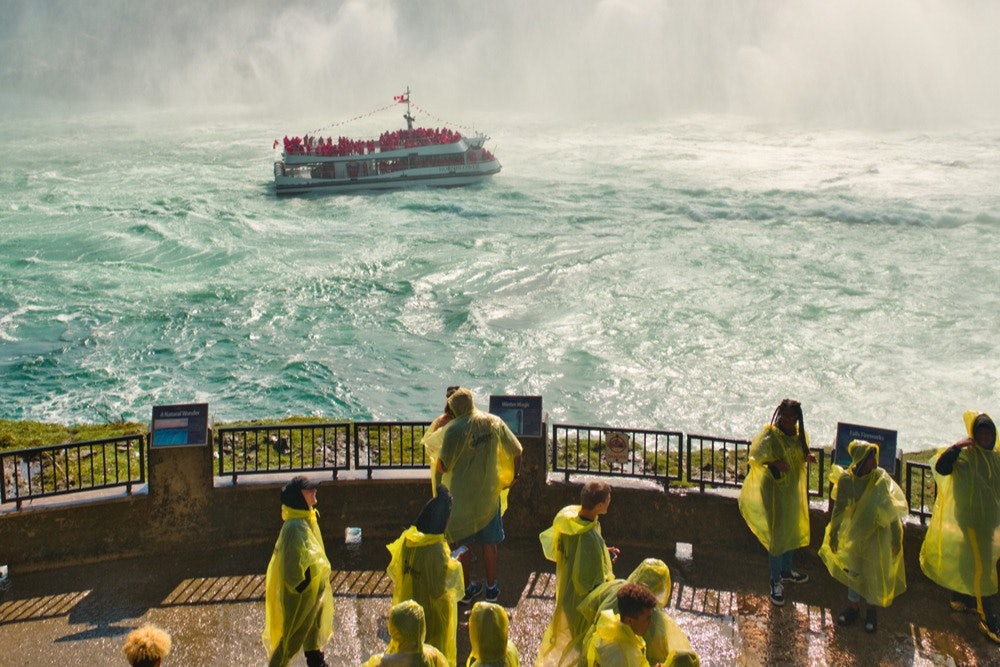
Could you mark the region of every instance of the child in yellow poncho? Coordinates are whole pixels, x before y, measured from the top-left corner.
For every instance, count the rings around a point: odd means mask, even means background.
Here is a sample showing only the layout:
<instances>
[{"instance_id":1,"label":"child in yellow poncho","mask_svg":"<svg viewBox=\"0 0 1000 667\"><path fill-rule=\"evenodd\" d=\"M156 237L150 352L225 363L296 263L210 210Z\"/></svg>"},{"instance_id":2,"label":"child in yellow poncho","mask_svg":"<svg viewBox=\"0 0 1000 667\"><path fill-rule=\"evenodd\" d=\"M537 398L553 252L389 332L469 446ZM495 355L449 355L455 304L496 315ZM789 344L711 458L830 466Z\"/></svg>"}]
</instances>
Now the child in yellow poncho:
<instances>
[{"instance_id":1,"label":"child in yellow poncho","mask_svg":"<svg viewBox=\"0 0 1000 667\"><path fill-rule=\"evenodd\" d=\"M860 598L864 598L868 606L865 617L865 631L874 632L877 626L876 606L887 607L906 587L902 548L902 518L909 512L905 495L888 473L878 465L879 446L857 439L847 446L852 460L851 468L846 471L836 466L830 478L834 484L832 513L819 554L833 577L848 587L849 606L836 619L840 625L851 625L860 617Z\"/></svg>"},{"instance_id":2,"label":"child in yellow poncho","mask_svg":"<svg viewBox=\"0 0 1000 667\"><path fill-rule=\"evenodd\" d=\"M388 630L391 641L388 648L384 653L373 655L362 667L447 667L448 661L438 649L424 642L425 636L425 615L422 607L412 599L393 605L388 620Z\"/></svg>"},{"instance_id":3,"label":"child in yellow poncho","mask_svg":"<svg viewBox=\"0 0 1000 667\"><path fill-rule=\"evenodd\" d=\"M600 585L585 598L578 608L589 627L583 641L584 646L588 645L601 612L609 610L618 614L617 591L628 582L646 587L654 596L658 605L653 609L649 627L643 635L646 659L652 665L660 664L665 667L686 666L698 666L700 662L684 632L663 608L667 603L672 586L669 568L662 560L650 558L644 560L629 576L627 580L617 579Z\"/></svg>"},{"instance_id":4,"label":"child in yellow poncho","mask_svg":"<svg viewBox=\"0 0 1000 667\"><path fill-rule=\"evenodd\" d=\"M600 613L594 630L584 648L587 667L648 667L650 663L646 660L644 636L651 624L652 612L657 605L656 597L645 587L627 582L617 590L616 597L618 614L611 610L605 610Z\"/></svg>"},{"instance_id":5,"label":"child in yellow poncho","mask_svg":"<svg viewBox=\"0 0 1000 667\"><path fill-rule=\"evenodd\" d=\"M503 607L489 602L477 602L472 608L468 622L471 650L466 667L520 667L519 654L514 644L508 639L509 620Z\"/></svg>"},{"instance_id":6,"label":"child in yellow poncho","mask_svg":"<svg viewBox=\"0 0 1000 667\"><path fill-rule=\"evenodd\" d=\"M392 557L387 571L394 584L393 603L414 599L425 611L426 629L426 642L442 651L452 667L457 663L456 635L457 631L457 605L464 592L462 565L451 557L444 535L451 511L451 496L447 487L438 487L438 495L426 504L415 524L409 528L394 542L387 547Z\"/></svg>"},{"instance_id":7,"label":"child in yellow poncho","mask_svg":"<svg viewBox=\"0 0 1000 667\"><path fill-rule=\"evenodd\" d=\"M989 415L968 411L963 415L968 437L940 452L931 461L934 467L937 493L931 519L920 554L921 568L930 579L952 591L952 608L958 611L977 611L980 617L980 630L992 641L1000 644L1000 621L995 604L998 590L997 563L1000 558L1000 456L996 426Z\"/></svg>"},{"instance_id":8,"label":"child in yellow poncho","mask_svg":"<svg viewBox=\"0 0 1000 667\"><path fill-rule=\"evenodd\" d=\"M768 551L770 572L770 598L772 603L779 606L784 604L783 583L806 583L809 575L793 570L794 550L808 545L810 534L808 505L806 461L813 462L816 458L809 453L801 405L796 401L785 399L776 409L769 424L753 439L749 454L750 471L743 485L739 498L740 511L750 529Z\"/></svg>"},{"instance_id":9,"label":"child in yellow poncho","mask_svg":"<svg viewBox=\"0 0 1000 667\"><path fill-rule=\"evenodd\" d=\"M308 667L326 667L322 649L333 633L333 600L330 584L331 566L327 557L317 521L318 513L315 509L317 484L303 476L295 476L281 491L283 525L266 572L265 626L262 638L269 658L268 667L285 667L300 650L304 649Z\"/></svg>"},{"instance_id":10,"label":"child in yellow poncho","mask_svg":"<svg viewBox=\"0 0 1000 667\"><path fill-rule=\"evenodd\" d=\"M585 620L578 610L579 603L597 586L613 579L612 552L617 557L618 549L609 550L602 536L598 517L606 513L611 500L611 487L603 482L588 482L581 491L581 505L566 506L556 515L552 527L541 533L540 539L545 557L556 562L556 597L553 617L544 635L535 667L575 666L579 659L583 637L588 628Z\"/></svg>"}]
</instances>

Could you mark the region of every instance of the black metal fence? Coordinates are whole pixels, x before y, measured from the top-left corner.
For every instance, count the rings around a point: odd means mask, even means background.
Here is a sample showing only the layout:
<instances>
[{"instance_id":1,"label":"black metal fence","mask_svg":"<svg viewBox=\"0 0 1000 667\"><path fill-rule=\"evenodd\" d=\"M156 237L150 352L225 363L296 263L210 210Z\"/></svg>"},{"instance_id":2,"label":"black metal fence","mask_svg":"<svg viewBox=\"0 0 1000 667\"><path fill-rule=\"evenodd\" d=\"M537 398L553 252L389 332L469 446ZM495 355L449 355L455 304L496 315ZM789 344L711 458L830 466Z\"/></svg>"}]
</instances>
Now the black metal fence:
<instances>
[{"instance_id":1,"label":"black metal fence","mask_svg":"<svg viewBox=\"0 0 1000 667\"><path fill-rule=\"evenodd\" d=\"M339 471L349 469L349 447L351 422L337 423L256 425L224 427L218 429L216 436L218 456L218 475L231 478L235 484L239 476L291 471L329 471L335 480Z\"/></svg>"},{"instance_id":2,"label":"black metal fence","mask_svg":"<svg viewBox=\"0 0 1000 667\"><path fill-rule=\"evenodd\" d=\"M366 470L369 480L374 470L397 469L423 469L429 466L421 441L431 422L354 422L354 467L358 470Z\"/></svg>"},{"instance_id":3,"label":"black metal fence","mask_svg":"<svg viewBox=\"0 0 1000 667\"><path fill-rule=\"evenodd\" d=\"M123 486L129 494L133 485L144 483L146 474L145 455L146 436L142 433L96 440L0 452L0 473L2 480L0 487L0 502L15 502L18 509L27 500Z\"/></svg>"},{"instance_id":4,"label":"black metal fence","mask_svg":"<svg viewBox=\"0 0 1000 667\"><path fill-rule=\"evenodd\" d=\"M749 440L725 438L703 435L688 434L687 439L687 466L688 474L687 481L698 484L700 491L704 492L707 486L722 488L741 488L748 470Z\"/></svg>"},{"instance_id":5,"label":"black metal fence","mask_svg":"<svg viewBox=\"0 0 1000 667\"><path fill-rule=\"evenodd\" d=\"M749 470L749 452L751 440L724 438L713 436L689 434L687 438L688 482L699 485L699 489L703 492L707 486L719 488L741 488ZM827 497L826 487L827 453L821 448L814 447L809 449L815 458L815 462L806 462L807 493L810 497L817 498Z\"/></svg>"},{"instance_id":6,"label":"black metal fence","mask_svg":"<svg viewBox=\"0 0 1000 667\"><path fill-rule=\"evenodd\" d=\"M680 481L683 477L684 460L682 456L683 434L676 431L666 431L573 425L554 424L552 428L552 470L557 473L562 472L567 480L571 474L605 475L656 480L665 487L672 481Z\"/></svg>"},{"instance_id":7,"label":"black metal fence","mask_svg":"<svg viewBox=\"0 0 1000 667\"><path fill-rule=\"evenodd\" d=\"M229 426L216 429L217 475L237 481L240 476L302 471L329 472L334 480L342 470L365 470L369 480L377 470L425 470L429 465L421 442L430 422L346 422ZM552 425L551 470L568 480L573 473L654 480L665 488L672 484L697 485L702 492L709 488L741 488L748 469L749 440L668 431L597 426L556 424ZM146 435L138 434L91 441L0 452L0 503L16 502L19 510L25 500L122 486L131 494L133 485L146 483ZM903 463L903 483L911 514L924 522L931 515L936 489L929 464L908 461ZM813 447L816 463L807 465L810 497L822 498L828 495L827 473L830 454Z\"/></svg>"},{"instance_id":8,"label":"black metal fence","mask_svg":"<svg viewBox=\"0 0 1000 667\"><path fill-rule=\"evenodd\" d=\"M920 517L921 524L925 524L931 513L936 496L936 484L934 480L932 467L926 463L908 461L904 465L904 491L908 502L910 514Z\"/></svg>"}]
</instances>

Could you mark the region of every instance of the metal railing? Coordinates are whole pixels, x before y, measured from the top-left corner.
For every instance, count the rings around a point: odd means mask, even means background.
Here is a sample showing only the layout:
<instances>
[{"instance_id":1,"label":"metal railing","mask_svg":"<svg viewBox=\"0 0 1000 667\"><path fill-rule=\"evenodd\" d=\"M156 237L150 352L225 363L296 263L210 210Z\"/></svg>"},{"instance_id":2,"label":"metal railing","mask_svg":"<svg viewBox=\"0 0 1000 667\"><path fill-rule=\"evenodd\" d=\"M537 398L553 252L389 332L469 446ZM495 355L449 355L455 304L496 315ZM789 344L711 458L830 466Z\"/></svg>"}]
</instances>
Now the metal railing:
<instances>
[{"instance_id":1,"label":"metal railing","mask_svg":"<svg viewBox=\"0 0 1000 667\"><path fill-rule=\"evenodd\" d=\"M430 422L407 422L352 422L229 426L216 429L217 474L237 481L238 476L299 471L329 471L336 480L340 471L365 470L370 480L376 470L421 470L429 467L421 442ZM656 480L666 488L672 483L685 482L698 486L703 493L707 488L741 488L748 470L749 440L670 431L577 425L552 424L551 470L568 480L573 473ZM18 510L25 500L123 486L131 495L133 485L146 483L146 434L136 434L96 440L0 452L0 503L16 502ZM912 514L925 523L931 514L937 491L930 464L908 460L902 464L903 488ZM817 499L829 496L827 476L829 454L818 448L811 448L818 462L807 466L809 496Z\"/></svg>"},{"instance_id":2,"label":"metal railing","mask_svg":"<svg viewBox=\"0 0 1000 667\"><path fill-rule=\"evenodd\" d=\"M146 475L145 454L146 435L134 434L90 441L69 443L18 450L0 452L0 473L2 480L0 487L0 503L15 502L18 510L26 500L123 486L130 495L134 484L144 484Z\"/></svg>"},{"instance_id":3,"label":"metal railing","mask_svg":"<svg viewBox=\"0 0 1000 667\"><path fill-rule=\"evenodd\" d=\"M909 514L920 518L921 524L925 524L931 513L936 497L936 485L933 475L933 468L928 463L906 461L904 465L905 484L904 489L909 507ZM914 484L914 476L919 478Z\"/></svg>"},{"instance_id":4,"label":"metal railing","mask_svg":"<svg viewBox=\"0 0 1000 667\"><path fill-rule=\"evenodd\" d=\"M568 482L571 474L601 475L656 480L666 487L673 481L683 480L684 460L681 452L684 439L682 432L592 426L552 424L552 470L557 473L562 472Z\"/></svg>"},{"instance_id":5,"label":"metal railing","mask_svg":"<svg viewBox=\"0 0 1000 667\"><path fill-rule=\"evenodd\" d=\"M356 470L367 470L367 478L371 479L374 470L398 469L424 469L429 467L421 441L431 422L354 422L354 466Z\"/></svg>"},{"instance_id":6,"label":"metal railing","mask_svg":"<svg viewBox=\"0 0 1000 667\"><path fill-rule=\"evenodd\" d=\"M348 470L350 466L349 449L351 422L342 423L286 424L222 427L217 430L218 476L231 476L235 484L239 476L292 471L330 471L335 480L340 470Z\"/></svg>"},{"instance_id":7,"label":"metal railing","mask_svg":"<svg viewBox=\"0 0 1000 667\"><path fill-rule=\"evenodd\" d=\"M687 438L687 481L698 484L701 492L705 491L706 486L738 488L742 486L748 470L748 454L751 441L743 439L722 438L713 436L689 434Z\"/></svg>"}]
</instances>

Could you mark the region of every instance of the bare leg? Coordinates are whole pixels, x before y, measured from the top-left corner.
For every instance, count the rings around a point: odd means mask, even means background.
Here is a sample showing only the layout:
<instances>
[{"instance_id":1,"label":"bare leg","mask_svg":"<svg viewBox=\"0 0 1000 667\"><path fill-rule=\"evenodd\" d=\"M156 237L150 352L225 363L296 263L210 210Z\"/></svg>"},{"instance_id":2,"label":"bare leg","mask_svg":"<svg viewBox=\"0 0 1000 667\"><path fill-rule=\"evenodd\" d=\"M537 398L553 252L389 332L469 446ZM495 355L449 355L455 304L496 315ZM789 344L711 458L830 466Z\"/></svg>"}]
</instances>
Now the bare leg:
<instances>
[{"instance_id":1,"label":"bare leg","mask_svg":"<svg viewBox=\"0 0 1000 667\"><path fill-rule=\"evenodd\" d=\"M486 576L486 582L487 586L495 585L497 580L497 544L483 545L483 557Z\"/></svg>"},{"instance_id":2,"label":"bare leg","mask_svg":"<svg viewBox=\"0 0 1000 667\"><path fill-rule=\"evenodd\" d=\"M467 551L458 557L458 559L462 566L464 581L465 586L469 586L472 582L470 570L471 555L471 551Z\"/></svg>"}]
</instances>

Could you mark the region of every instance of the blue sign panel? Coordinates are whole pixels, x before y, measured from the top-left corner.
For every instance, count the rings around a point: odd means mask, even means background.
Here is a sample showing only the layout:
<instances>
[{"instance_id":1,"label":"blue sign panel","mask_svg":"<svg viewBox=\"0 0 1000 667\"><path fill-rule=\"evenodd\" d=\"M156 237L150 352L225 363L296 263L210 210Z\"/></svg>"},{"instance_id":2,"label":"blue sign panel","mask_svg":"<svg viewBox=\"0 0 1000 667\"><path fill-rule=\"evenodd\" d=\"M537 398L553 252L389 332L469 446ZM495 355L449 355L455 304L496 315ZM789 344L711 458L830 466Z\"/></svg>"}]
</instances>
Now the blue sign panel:
<instances>
[{"instance_id":1,"label":"blue sign panel","mask_svg":"<svg viewBox=\"0 0 1000 667\"><path fill-rule=\"evenodd\" d=\"M204 403L153 407L151 447L194 446L203 446L208 444L208 432L209 426L208 403Z\"/></svg>"},{"instance_id":2,"label":"blue sign panel","mask_svg":"<svg viewBox=\"0 0 1000 667\"><path fill-rule=\"evenodd\" d=\"M490 396L489 412L501 418L516 436L540 437L542 433L542 396Z\"/></svg>"},{"instance_id":3,"label":"blue sign panel","mask_svg":"<svg viewBox=\"0 0 1000 667\"><path fill-rule=\"evenodd\" d=\"M874 427L843 423L838 423L834 456L834 462L846 468L851 465L851 458L847 451L848 446L852 440L862 440L879 445L879 466L892 475L895 475L897 448L897 431Z\"/></svg>"}]
</instances>

